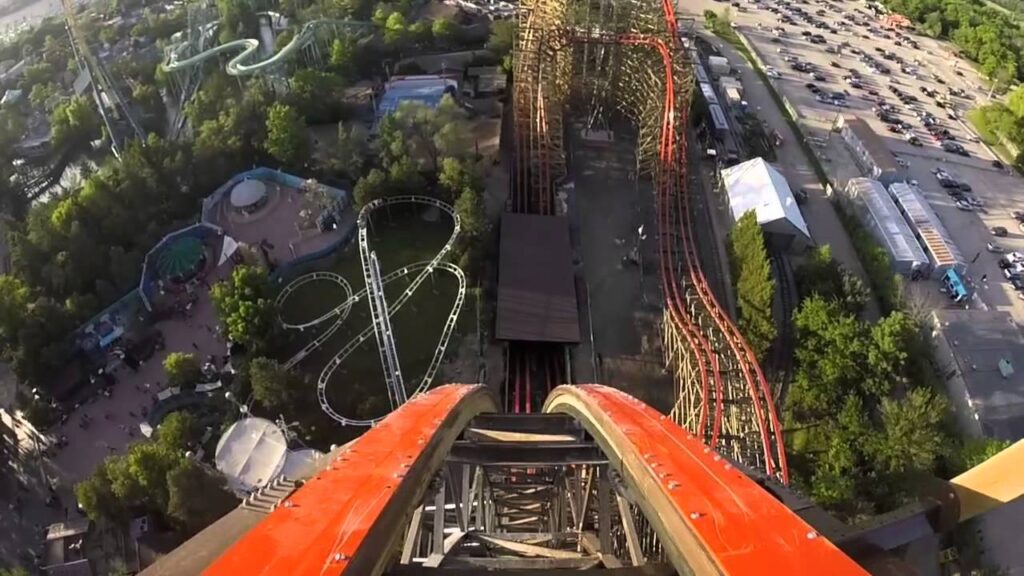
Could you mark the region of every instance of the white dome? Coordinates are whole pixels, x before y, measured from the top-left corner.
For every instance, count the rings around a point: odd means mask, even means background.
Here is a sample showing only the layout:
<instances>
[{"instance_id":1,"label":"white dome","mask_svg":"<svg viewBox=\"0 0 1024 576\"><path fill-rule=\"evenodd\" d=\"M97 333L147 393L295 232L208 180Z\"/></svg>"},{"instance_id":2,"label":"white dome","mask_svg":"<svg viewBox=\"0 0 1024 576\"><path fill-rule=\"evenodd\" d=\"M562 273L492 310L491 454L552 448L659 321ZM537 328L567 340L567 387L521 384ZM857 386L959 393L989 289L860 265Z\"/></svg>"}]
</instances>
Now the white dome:
<instances>
[{"instance_id":1,"label":"white dome","mask_svg":"<svg viewBox=\"0 0 1024 576\"><path fill-rule=\"evenodd\" d=\"M281 475L293 480L304 476L303 472L322 455L318 450L308 448L291 451L288 453L282 470Z\"/></svg>"},{"instance_id":2,"label":"white dome","mask_svg":"<svg viewBox=\"0 0 1024 576\"><path fill-rule=\"evenodd\" d=\"M282 473L288 453L287 441L282 430L275 423L262 418L250 417L235 422L222 436L218 442L215 455L216 468L226 476L229 487L236 492L248 492L266 485Z\"/></svg>"},{"instance_id":3,"label":"white dome","mask_svg":"<svg viewBox=\"0 0 1024 576\"><path fill-rule=\"evenodd\" d=\"M246 179L235 185L230 194L230 201L232 206L239 209L251 207L264 199L267 193L266 186L262 181L254 179Z\"/></svg>"}]
</instances>

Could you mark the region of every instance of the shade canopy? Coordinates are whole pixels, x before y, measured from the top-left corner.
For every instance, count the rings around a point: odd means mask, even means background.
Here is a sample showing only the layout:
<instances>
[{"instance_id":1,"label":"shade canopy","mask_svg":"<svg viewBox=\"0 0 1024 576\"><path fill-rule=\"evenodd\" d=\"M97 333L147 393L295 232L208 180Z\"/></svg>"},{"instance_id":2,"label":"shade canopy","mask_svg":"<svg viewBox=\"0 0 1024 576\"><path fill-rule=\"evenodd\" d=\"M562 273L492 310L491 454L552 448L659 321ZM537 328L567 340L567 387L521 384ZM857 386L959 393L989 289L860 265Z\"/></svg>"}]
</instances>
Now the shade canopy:
<instances>
[{"instance_id":1,"label":"shade canopy","mask_svg":"<svg viewBox=\"0 0 1024 576\"><path fill-rule=\"evenodd\" d=\"M235 185L230 194L230 202L233 207L240 209L252 207L262 201L266 196L267 192L265 183L259 180L253 179L246 179Z\"/></svg>"},{"instance_id":2,"label":"shade canopy","mask_svg":"<svg viewBox=\"0 0 1024 576\"><path fill-rule=\"evenodd\" d=\"M284 466L288 452L286 439L282 429L272 422L262 418L250 417L235 422L221 437L216 448L215 461L217 469L225 475L229 486L236 492L248 492L266 485L280 474Z\"/></svg>"},{"instance_id":3,"label":"shade canopy","mask_svg":"<svg viewBox=\"0 0 1024 576\"><path fill-rule=\"evenodd\" d=\"M189 276L195 273L205 253L204 245L201 239L193 236L184 236L174 240L159 254L156 265L159 275L164 278L172 278L178 276Z\"/></svg>"}]
</instances>

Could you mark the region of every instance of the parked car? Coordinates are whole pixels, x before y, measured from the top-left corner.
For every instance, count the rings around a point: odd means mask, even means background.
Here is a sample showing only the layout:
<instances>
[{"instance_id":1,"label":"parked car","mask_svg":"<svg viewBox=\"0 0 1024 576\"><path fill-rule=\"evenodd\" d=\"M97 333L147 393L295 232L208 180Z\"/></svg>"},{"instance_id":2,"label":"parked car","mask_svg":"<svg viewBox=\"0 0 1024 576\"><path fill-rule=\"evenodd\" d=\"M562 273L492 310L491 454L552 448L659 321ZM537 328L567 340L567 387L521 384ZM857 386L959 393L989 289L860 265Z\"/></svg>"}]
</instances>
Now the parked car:
<instances>
[{"instance_id":1,"label":"parked car","mask_svg":"<svg viewBox=\"0 0 1024 576\"><path fill-rule=\"evenodd\" d=\"M1008 230L1004 227L1000 226L996 226L989 229L993 236L998 237L1006 237L1008 234Z\"/></svg>"},{"instance_id":2,"label":"parked car","mask_svg":"<svg viewBox=\"0 0 1024 576\"><path fill-rule=\"evenodd\" d=\"M1007 282L1012 286L1015 291L1024 291L1024 279L1017 277L1011 277Z\"/></svg>"},{"instance_id":3,"label":"parked car","mask_svg":"<svg viewBox=\"0 0 1024 576\"><path fill-rule=\"evenodd\" d=\"M994 242L987 242L986 248L989 252L996 253L1002 253L1006 250L1000 245Z\"/></svg>"},{"instance_id":4,"label":"parked car","mask_svg":"<svg viewBox=\"0 0 1024 576\"><path fill-rule=\"evenodd\" d=\"M955 206L959 209L963 211L974 211L974 207L970 203L963 199L960 199L955 202Z\"/></svg>"}]
</instances>

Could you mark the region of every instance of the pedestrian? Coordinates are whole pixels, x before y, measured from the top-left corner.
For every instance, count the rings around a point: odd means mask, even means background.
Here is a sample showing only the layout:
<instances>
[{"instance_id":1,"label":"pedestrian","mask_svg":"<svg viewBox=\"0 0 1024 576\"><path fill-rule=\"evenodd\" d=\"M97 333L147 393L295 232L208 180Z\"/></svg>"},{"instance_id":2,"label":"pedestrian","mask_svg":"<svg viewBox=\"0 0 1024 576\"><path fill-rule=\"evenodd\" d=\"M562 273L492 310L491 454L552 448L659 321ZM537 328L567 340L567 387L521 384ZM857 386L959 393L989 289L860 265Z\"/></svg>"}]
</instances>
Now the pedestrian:
<instances>
[{"instance_id":1,"label":"pedestrian","mask_svg":"<svg viewBox=\"0 0 1024 576\"><path fill-rule=\"evenodd\" d=\"M199 349L198 345L194 342L193 341L192 346L193 348L198 351Z\"/></svg>"},{"instance_id":2,"label":"pedestrian","mask_svg":"<svg viewBox=\"0 0 1024 576\"><path fill-rule=\"evenodd\" d=\"M981 277L981 281L982 283L987 282L987 274L983 274Z\"/></svg>"},{"instance_id":3,"label":"pedestrian","mask_svg":"<svg viewBox=\"0 0 1024 576\"><path fill-rule=\"evenodd\" d=\"M978 259L980 256L980 251L976 253L976 254L972 259L971 263L975 263Z\"/></svg>"}]
</instances>

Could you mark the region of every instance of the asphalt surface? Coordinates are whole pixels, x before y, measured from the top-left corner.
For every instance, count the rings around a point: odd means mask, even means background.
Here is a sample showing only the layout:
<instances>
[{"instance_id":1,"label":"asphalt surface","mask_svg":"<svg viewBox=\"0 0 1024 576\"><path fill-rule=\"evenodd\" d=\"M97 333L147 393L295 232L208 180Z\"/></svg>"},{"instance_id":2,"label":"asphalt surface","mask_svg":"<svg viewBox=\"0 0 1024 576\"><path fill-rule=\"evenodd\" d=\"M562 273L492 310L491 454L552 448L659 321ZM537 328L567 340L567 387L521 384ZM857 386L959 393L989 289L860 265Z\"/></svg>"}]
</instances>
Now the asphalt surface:
<instances>
[{"instance_id":1,"label":"asphalt surface","mask_svg":"<svg viewBox=\"0 0 1024 576\"><path fill-rule=\"evenodd\" d=\"M785 97L796 107L802 129L819 144L818 153L831 177L842 185L851 177L860 176L840 138L829 130L840 114L856 115L868 122L894 155L905 163L908 178L917 182L969 265L966 276L975 284L977 299L972 305L1009 312L1017 323L1024 323L1024 302L1003 278L997 265L998 255L987 252L987 244L994 241L1005 250L1024 250L1024 236L1010 214L1024 206L1017 193L1022 189L1022 178L991 164L995 157L963 120L968 110L987 101L988 93L969 64L955 56L952 46L921 35L908 35L920 45L916 50L890 32L882 29L859 2L793 3L836 32L816 28L796 16L794 25L779 22L787 10L782 4L775 4L778 14L745 1L742 12L731 8L736 29L750 40L761 59L782 74L775 82ZM938 183L933 172L940 168L971 186L971 194L985 205L974 211L962 211ZM890 132L872 111L879 97L897 108L896 117L908 124L923 146L911 146L900 133ZM930 112L970 154L966 157L944 151L914 113ZM829 92L848 92L846 108L818 101L805 85L810 82ZM815 81L805 73L792 70L786 56L811 64L826 79ZM889 69L889 74L871 73L852 48L867 53ZM919 100L905 106L889 91L890 84ZM860 72L862 88L854 88L842 79L853 70ZM945 95L945 109L921 91L922 87ZM823 35L827 44L812 44L802 35L804 31ZM989 230L998 225L1010 231L1007 238L994 239ZM722 10L728 4L705 0L698 9ZM899 61L883 59L879 49L901 58L908 69L904 71ZM746 98L751 99L752 83L745 80ZM950 96L949 89L963 90L963 96ZM931 283L930 293L938 290L938 283ZM870 20L874 32L862 25ZM807 216L814 235L813 216ZM729 58L734 67L743 62ZM784 31L778 37L774 29L780 27ZM943 302L931 297L928 302ZM836 48L838 54L825 51Z\"/></svg>"}]
</instances>

